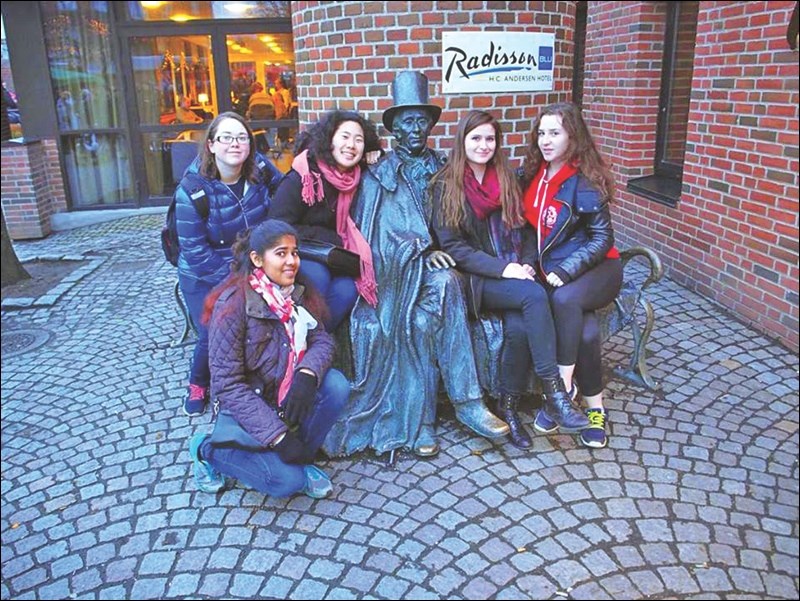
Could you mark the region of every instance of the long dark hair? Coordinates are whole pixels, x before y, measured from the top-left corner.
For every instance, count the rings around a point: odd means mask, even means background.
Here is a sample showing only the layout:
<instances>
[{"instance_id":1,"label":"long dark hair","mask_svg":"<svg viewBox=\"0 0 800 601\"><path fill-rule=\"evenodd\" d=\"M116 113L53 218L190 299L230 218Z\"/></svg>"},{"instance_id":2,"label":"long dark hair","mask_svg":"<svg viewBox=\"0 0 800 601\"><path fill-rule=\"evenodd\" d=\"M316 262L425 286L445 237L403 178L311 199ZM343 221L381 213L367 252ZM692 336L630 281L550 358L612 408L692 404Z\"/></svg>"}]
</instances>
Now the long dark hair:
<instances>
[{"instance_id":1,"label":"long dark hair","mask_svg":"<svg viewBox=\"0 0 800 601\"><path fill-rule=\"evenodd\" d=\"M202 320L204 324L209 324L215 304L223 292L233 287L239 288L243 292L249 285L249 276L255 267L250 258L250 252L255 251L260 257L269 249L276 247L283 237L290 236L294 238L297 243L300 239L296 229L291 225L281 220L267 220L256 226L245 230L239 233L232 247L233 257L230 267L230 273L225 280L213 289L205 299ZM303 305L319 320L327 316L327 310L321 297L312 287L305 283L308 292L304 295Z\"/></svg>"},{"instance_id":2,"label":"long dark hair","mask_svg":"<svg viewBox=\"0 0 800 601\"><path fill-rule=\"evenodd\" d=\"M334 168L336 164L331 149L332 140L335 133L342 123L351 121L360 125L364 133L364 151L360 163L363 167L366 163L366 154L371 151L380 150L381 146L375 125L368 119L354 111L346 111L337 109L324 114L319 120L299 135L295 147L295 154L299 154L307 149L312 157L316 160L320 160Z\"/></svg>"},{"instance_id":3,"label":"long dark hair","mask_svg":"<svg viewBox=\"0 0 800 601\"><path fill-rule=\"evenodd\" d=\"M563 127L569 138L566 156L567 163L575 165L580 173L590 181L601 193L605 201L609 202L613 200L615 187L613 175L597 149L579 108L571 103L556 103L545 107L533 121L531 130L529 143L523 163L523 177L526 185L532 181L544 160L538 145L538 134L542 118L546 116L557 116L561 118Z\"/></svg>"},{"instance_id":4,"label":"long dark hair","mask_svg":"<svg viewBox=\"0 0 800 601\"><path fill-rule=\"evenodd\" d=\"M501 125L490 113L478 110L472 110L459 122L455 140L448 157L446 165L432 178L429 190L433 190L439 182L443 187L440 214L443 224L447 227L457 228L464 223L466 217L464 189L464 174L467 164L465 142L469 133L476 128L487 123L492 125L495 133L496 147L494 155L489 163L495 166L500 187L500 198L503 222L509 228L521 226L524 222L519 187L513 172L508 163L502 144L503 139Z\"/></svg>"},{"instance_id":5,"label":"long dark hair","mask_svg":"<svg viewBox=\"0 0 800 601\"><path fill-rule=\"evenodd\" d=\"M258 179L255 164L256 146L252 129L244 118L236 112L228 111L220 114L211 122L206 131L201 144L199 173L209 179L220 179L220 174L216 164L215 157L209 149L209 143L215 140L220 123L224 120L229 119L236 120L244 126L250 140L248 156L242 166L242 176L252 183L257 183Z\"/></svg>"}]
</instances>

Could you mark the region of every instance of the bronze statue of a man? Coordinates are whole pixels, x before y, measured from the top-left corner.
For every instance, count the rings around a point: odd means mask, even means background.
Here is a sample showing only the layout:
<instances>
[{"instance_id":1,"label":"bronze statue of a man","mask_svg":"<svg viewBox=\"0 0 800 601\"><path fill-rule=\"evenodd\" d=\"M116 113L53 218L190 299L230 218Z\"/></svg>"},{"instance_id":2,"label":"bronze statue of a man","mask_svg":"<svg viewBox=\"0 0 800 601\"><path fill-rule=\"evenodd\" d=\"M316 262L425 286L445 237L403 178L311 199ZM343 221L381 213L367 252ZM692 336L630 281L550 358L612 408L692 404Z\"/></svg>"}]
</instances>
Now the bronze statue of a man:
<instances>
[{"instance_id":1,"label":"bronze statue of a man","mask_svg":"<svg viewBox=\"0 0 800 601\"><path fill-rule=\"evenodd\" d=\"M444 164L444 157L427 147L428 137L442 110L428 102L428 80L423 74L409 71L398 74L393 85L394 105L383 113L383 123L395 136L398 146L365 174L355 204L354 219L371 246L378 286L378 304L375 308L359 300L351 316L351 336L355 377L350 402L326 438L325 449L330 455L346 455L369 447L380 453L401 448L411 448L418 456L433 456L439 451L434 428L440 379L455 409L457 419L480 435L495 438L508 434L508 426L486 408L477 376L469 333L462 281L450 256L437 248L431 230L432 209L427 187L431 176Z\"/></svg>"}]
</instances>

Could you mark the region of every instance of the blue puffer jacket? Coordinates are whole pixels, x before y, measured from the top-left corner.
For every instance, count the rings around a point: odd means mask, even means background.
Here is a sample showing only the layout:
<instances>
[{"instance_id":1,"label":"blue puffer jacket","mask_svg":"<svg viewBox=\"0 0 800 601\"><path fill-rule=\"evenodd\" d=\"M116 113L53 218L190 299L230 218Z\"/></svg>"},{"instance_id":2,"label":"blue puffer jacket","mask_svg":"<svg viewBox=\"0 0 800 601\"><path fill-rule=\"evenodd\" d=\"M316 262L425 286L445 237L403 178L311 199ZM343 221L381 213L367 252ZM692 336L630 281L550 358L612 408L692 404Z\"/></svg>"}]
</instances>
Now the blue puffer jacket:
<instances>
[{"instance_id":1,"label":"blue puffer jacket","mask_svg":"<svg viewBox=\"0 0 800 601\"><path fill-rule=\"evenodd\" d=\"M258 184L246 184L243 200L239 201L226 185L216 179L205 179L204 192L208 197L209 214L206 220L202 218L190 196L193 190L184 176L176 190L176 221L180 250L178 270L180 276L202 281L213 286L219 283L228 275L232 254L231 247L238 233L248 227L252 227L266 220L270 199L270 191L280 180L283 174L262 155L255 156ZM199 157L187 168L187 173L197 173L199 168ZM202 192L195 192L195 200Z\"/></svg>"}]
</instances>

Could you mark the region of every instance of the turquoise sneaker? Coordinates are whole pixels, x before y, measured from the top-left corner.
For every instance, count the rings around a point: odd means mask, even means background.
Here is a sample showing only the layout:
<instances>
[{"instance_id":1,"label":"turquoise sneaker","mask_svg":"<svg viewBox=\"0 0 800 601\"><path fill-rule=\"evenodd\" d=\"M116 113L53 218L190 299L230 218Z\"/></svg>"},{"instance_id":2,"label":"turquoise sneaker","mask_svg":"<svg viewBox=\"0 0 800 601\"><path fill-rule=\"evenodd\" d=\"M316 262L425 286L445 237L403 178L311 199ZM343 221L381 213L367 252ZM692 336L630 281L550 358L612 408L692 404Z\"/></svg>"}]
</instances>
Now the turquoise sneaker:
<instances>
[{"instance_id":1,"label":"turquoise sneaker","mask_svg":"<svg viewBox=\"0 0 800 601\"><path fill-rule=\"evenodd\" d=\"M586 414L590 422L590 426L581 431L580 438L583 445L592 448L604 448L607 444L607 437L605 431L605 423L606 415L604 409L587 409Z\"/></svg>"},{"instance_id":2,"label":"turquoise sneaker","mask_svg":"<svg viewBox=\"0 0 800 601\"><path fill-rule=\"evenodd\" d=\"M195 482L197 489L203 492L214 494L218 492L224 487L225 483L224 476L215 469L208 463L200 458L199 449L202 443L208 435L203 433L199 433L192 436L189 441L189 451L193 464L193 473Z\"/></svg>"},{"instance_id":3,"label":"turquoise sneaker","mask_svg":"<svg viewBox=\"0 0 800 601\"><path fill-rule=\"evenodd\" d=\"M316 499L322 499L328 497L332 491L332 484L330 479L324 471L313 465L307 465L303 468L306 481L304 487L301 492L310 497Z\"/></svg>"}]
</instances>

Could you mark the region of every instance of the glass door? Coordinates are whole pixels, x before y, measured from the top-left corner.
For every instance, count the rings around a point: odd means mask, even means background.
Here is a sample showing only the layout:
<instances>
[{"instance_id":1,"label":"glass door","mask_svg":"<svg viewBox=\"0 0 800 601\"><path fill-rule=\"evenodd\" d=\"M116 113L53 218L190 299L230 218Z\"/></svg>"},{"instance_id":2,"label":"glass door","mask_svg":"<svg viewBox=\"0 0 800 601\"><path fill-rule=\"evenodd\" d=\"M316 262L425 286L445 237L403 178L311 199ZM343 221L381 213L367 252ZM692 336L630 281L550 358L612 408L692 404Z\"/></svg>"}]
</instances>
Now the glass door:
<instances>
[{"instance_id":1,"label":"glass door","mask_svg":"<svg viewBox=\"0 0 800 601\"><path fill-rule=\"evenodd\" d=\"M247 119L254 131L258 151L268 157L281 171L288 172L293 158L292 149L297 130L297 103L292 35L286 34L242 33L226 35L225 42L227 49L232 109Z\"/></svg>"},{"instance_id":2,"label":"glass door","mask_svg":"<svg viewBox=\"0 0 800 601\"><path fill-rule=\"evenodd\" d=\"M215 85L211 35L177 35L172 36L139 36L130 38L130 52L133 69L133 85L140 132L140 146L142 150L148 194L155 197L170 196L187 166L195 158L206 127L220 110Z\"/></svg>"},{"instance_id":3,"label":"glass door","mask_svg":"<svg viewBox=\"0 0 800 601\"><path fill-rule=\"evenodd\" d=\"M134 123L138 124L139 144L133 149L138 155L139 182L147 183L141 192L145 204L161 204L171 196L185 169L196 157L206 129L215 116L227 110L236 111L249 121L256 135L257 149L284 172L289 170L293 156L291 151L297 130L297 106L292 33L260 33L249 24L242 33L232 33L229 22L224 24L192 25L191 34L177 35L168 30L166 35L131 35L127 45L131 63L135 112Z\"/></svg>"}]
</instances>

